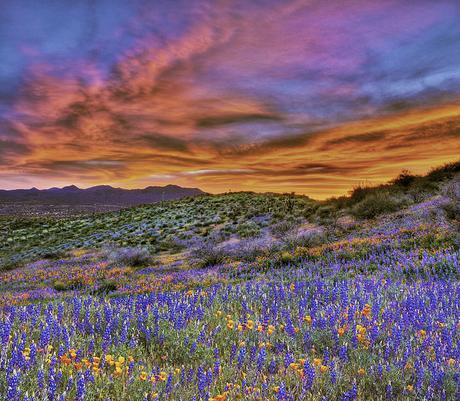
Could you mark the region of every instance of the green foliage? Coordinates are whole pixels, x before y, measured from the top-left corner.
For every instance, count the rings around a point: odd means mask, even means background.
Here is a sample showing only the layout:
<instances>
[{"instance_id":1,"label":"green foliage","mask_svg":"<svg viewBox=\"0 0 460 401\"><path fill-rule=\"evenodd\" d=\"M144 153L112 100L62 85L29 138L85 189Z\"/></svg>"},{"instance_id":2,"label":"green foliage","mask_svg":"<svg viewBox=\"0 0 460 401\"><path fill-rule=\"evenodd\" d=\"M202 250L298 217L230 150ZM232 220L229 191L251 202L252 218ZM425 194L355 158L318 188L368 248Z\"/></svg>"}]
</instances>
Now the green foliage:
<instances>
[{"instance_id":1,"label":"green foliage","mask_svg":"<svg viewBox=\"0 0 460 401\"><path fill-rule=\"evenodd\" d=\"M268 223L273 215L279 215L283 219L309 214L316 202L304 196L290 194L287 202L286 195L274 194L258 194L246 192L218 195L209 195L129 208L114 212L55 219L48 217L22 220L14 217L0 219L0 256L9 259L13 256L19 261L32 260L52 255L59 257L60 253L79 248L90 248L112 246L126 248L145 248L152 254L162 251L174 253L182 251L185 245L176 239L200 239L217 236L224 238L236 233L246 238L257 235Z\"/></svg>"},{"instance_id":2,"label":"green foliage","mask_svg":"<svg viewBox=\"0 0 460 401\"><path fill-rule=\"evenodd\" d=\"M67 254L68 253L62 250L49 250L44 252L42 256L45 259L49 259L54 260L64 258Z\"/></svg>"},{"instance_id":3,"label":"green foliage","mask_svg":"<svg viewBox=\"0 0 460 401\"><path fill-rule=\"evenodd\" d=\"M332 202L333 203L328 203L321 206L316 210L316 216L319 223L327 227L334 229L336 228L338 220L342 215L343 211L340 207L338 203Z\"/></svg>"},{"instance_id":4,"label":"green foliage","mask_svg":"<svg viewBox=\"0 0 460 401\"><path fill-rule=\"evenodd\" d=\"M460 162L448 164L432 171L425 177L414 176L404 170L392 183L373 187L356 187L348 198L344 196L321 202L314 201L305 196L290 194L283 194L242 192L217 195L207 195L135 207L106 213L59 218L44 217L28 218L6 217L0 218L0 267L12 268L26 261L48 258L52 259L63 258L71 250L82 248L100 248L110 246L121 248L141 248L153 255L159 252L178 253L189 247L189 241L214 240L224 241L236 235L243 239L257 237L265 230L282 240L301 223L306 220L318 223L335 230L339 217L350 214L362 219L373 218L383 213L391 212L415 202L419 202L441 190L444 180L451 178L459 171ZM458 208L455 203L445 208L448 218L458 219ZM135 265L148 264L146 257L144 261L127 261Z\"/></svg>"},{"instance_id":5,"label":"green foliage","mask_svg":"<svg viewBox=\"0 0 460 401\"><path fill-rule=\"evenodd\" d=\"M460 172L460 161L456 161L458 162L447 163L442 166L433 169L426 175L425 179L430 181L434 181L439 182L453 177L455 174Z\"/></svg>"},{"instance_id":6,"label":"green foliage","mask_svg":"<svg viewBox=\"0 0 460 401\"><path fill-rule=\"evenodd\" d=\"M6 258L4 259L0 259L0 272L2 272L16 269L17 268L20 266L20 263L16 261L9 260Z\"/></svg>"},{"instance_id":7,"label":"green foliage","mask_svg":"<svg viewBox=\"0 0 460 401\"><path fill-rule=\"evenodd\" d=\"M457 200L452 200L442 206L443 209L446 214L447 218L451 220L455 220L460 222L460 204Z\"/></svg>"},{"instance_id":8,"label":"green foliage","mask_svg":"<svg viewBox=\"0 0 460 401\"><path fill-rule=\"evenodd\" d=\"M151 257L150 253L147 249L139 247L133 248L120 248L112 249L109 254L109 260L115 265L119 266L142 267L148 266L151 262Z\"/></svg>"},{"instance_id":9,"label":"green foliage","mask_svg":"<svg viewBox=\"0 0 460 401\"><path fill-rule=\"evenodd\" d=\"M76 278L75 279L65 280L67 281L61 280L55 281L53 285L53 288L57 291L63 292L65 291L76 290L80 290L84 287L84 283L80 280Z\"/></svg>"},{"instance_id":10,"label":"green foliage","mask_svg":"<svg viewBox=\"0 0 460 401\"><path fill-rule=\"evenodd\" d=\"M360 219L371 219L376 217L384 213L388 213L393 212L397 210L402 203L396 199L386 192L379 191L367 195L351 209L352 214L356 217Z\"/></svg>"},{"instance_id":11,"label":"green foliage","mask_svg":"<svg viewBox=\"0 0 460 401\"><path fill-rule=\"evenodd\" d=\"M204 268L213 266L218 265L224 262L226 258L226 255L224 251L216 246L216 244L212 243L206 243L196 249L192 253L192 257L195 263L198 268Z\"/></svg>"},{"instance_id":12,"label":"green foliage","mask_svg":"<svg viewBox=\"0 0 460 401\"><path fill-rule=\"evenodd\" d=\"M113 292L114 292L118 289L118 285L116 281L114 280L103 280L96 289L91 292L94 294L107 294Z\"/></svg>"},{"instance_id":13,"label":"green foliage","mask_svg":"<svg viewBox=\"0 0 460 401\"><path fill-rule=\"evenodd\" d=\"M348 207L352 208L363 200L371 195L382 198L389 194L394 198L401 199L407 195L413 202L419 202L429 196L434 194L439 190L440 184L446 180L450 179L460 172L460 161L458 161L433 169L426 176L419 176L411 174L408 170L404 170L394 179L387 184L375 186L358 186L352 190L349 197L334 198L328 201L332 204L336 204L340 208ZM401 202L398 205L402 206L405 204Z\"/></svg>"},{"instance_id":14,"label":"green foliage","mask_svg":"<svg viewBox=\"0 0 460 401\"><path fill-rule=\"evenodd\" d=\"M404 188L408 188L417 178L417 176L413 175L407 170L403 170L396 178L391 181L392 184L403 187Z\"/></svg>"},{"instance_id":15,"label":"green foliage","mask_svg":"<svg viewBox=\"0 0 460 401\"><path fill-rule=\"evenodd\" d=\"M283 220L271 226L271 232L275 237L280 238L284 237L286 234L294 229L296 225L294 221L290 220Z\"/></svg>"},{"instance_id":16,"label":"green foliage","mask_svg":"<svg viewBox=\"0 0 460 401\"><path fill-rule=\"evenodd\" d=\"M248 221L243 223L238 226L237 231L238 235L242 238L250 238L258 236L260 233L260 228L256 223L252 221Z\"/></svg>"}]
</instances>

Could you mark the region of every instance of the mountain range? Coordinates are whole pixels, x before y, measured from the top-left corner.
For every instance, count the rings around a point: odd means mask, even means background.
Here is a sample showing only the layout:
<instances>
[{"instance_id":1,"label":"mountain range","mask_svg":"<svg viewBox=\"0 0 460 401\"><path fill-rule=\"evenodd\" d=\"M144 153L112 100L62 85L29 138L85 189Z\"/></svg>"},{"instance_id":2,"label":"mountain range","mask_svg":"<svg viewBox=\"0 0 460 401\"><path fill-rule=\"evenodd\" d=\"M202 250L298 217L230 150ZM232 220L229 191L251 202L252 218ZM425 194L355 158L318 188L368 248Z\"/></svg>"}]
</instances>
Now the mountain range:
<instances>
[{"instance_id":1,"label":"mountain range","mask_svg":"<svg viewBox=\"0 0 460 401\"><path fill-rule=\"evenodd\" d=\"M174 185L158 186L150 186L143 189L129 189L117 188L107 185L100 185L84 189L78 188L75 184L61 188L52 188L40 190L36 188L26 189L4 190L0 190L0 203L19 203L36 204L59 205L106 205L129 206L179 199L190 196L205 194L206 193L197 188L187 188Z\"/></svg>"}]
</instances>

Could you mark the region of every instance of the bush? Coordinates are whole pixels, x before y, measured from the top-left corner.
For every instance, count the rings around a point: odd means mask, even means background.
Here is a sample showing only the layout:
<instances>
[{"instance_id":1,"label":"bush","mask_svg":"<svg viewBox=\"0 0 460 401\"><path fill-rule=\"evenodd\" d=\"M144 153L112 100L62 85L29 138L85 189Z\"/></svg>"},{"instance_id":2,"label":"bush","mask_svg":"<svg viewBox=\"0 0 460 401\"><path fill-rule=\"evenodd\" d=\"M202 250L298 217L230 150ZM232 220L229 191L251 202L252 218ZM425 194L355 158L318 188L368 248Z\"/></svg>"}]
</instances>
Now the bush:
<instances>
[{"instance_id":1,"label":"bush","mask_svg":"<svg viewBox=\"0 0 460 401\"><path fill-rule=\"evenodd\" d=\"M460 221L460 203L456 201L453 200L443 205L442 206L443 209L448 219L453 220Z\"/></svg>"},{"instance_id":2,"label":"bush","mask_svg":"<svg viewBox=\"0 0 460 401\"><path fill-rule=\"evenodd\" d=\"M269 242L265 239L259 239L251 239L241 241L235 244L231 244L223 249L228 256L241 261L252 262L259 257L269 257L273 255L277 251L277 247L273 243Z\"/></svg>"},{"instance_id":3,"label":"bush","mask_svg":"<svg viewBox=\"0 0 460 401\"><path fill-rule=\"evenodd\" d=\"M113 292L117 290L118 286L117 282L114 280L105 280L100 283L98 287L91 292L94 294L105 294Z\"/></svg>"},{"instance_id":4,"label":"bush","mask_svg":"<svg viewBox=\"0 0 460 401\"><path fill-rule=\"evenodd\" d=\"M350 196L348 202L348 203L352 205L360 202L365 199L365 197L369 195L374 189L374 188L362 186L357 186L350 192Z\"/></svg>"},{"instance_id":5,"label":"bush","mask_svg":"<svg viewBox=\"0 0 460 401\"><path fill-rule=\"evenodd\" d=\"M455 176L453 175L460 172L460 161L456 162L448 163L440 167L433 169L427 174L426 179L432 181L436 181L438 182L448 178Z\"/></svg>"},{"instance_id":6,"label":"bush","mask_svg":"<svg viewBox=\"0 0 460 401\"><path fill-rule=\"evenodd\" d=\"M190 253L195 262L198 268L202 268L214 266L223 263L225 260L225 253L222 249L217 247L215 243L204 243L199 247L195 249Z\"/></svg>"},{"instance_id":7,"label":"bush","mask_svg":"<svg viewBox=\"0 0 460 401\"><path fill-rule=\"evenodd\" d=\"M285 234L291 231L296 227L295 223L289 220L284 220L271 226L271 233L277 238L281 238L285 236Z\"/></svg>"},{"instance_id":8,"label":"bush","mask_svg":"<svg viewBox=\"0 0 460 401\"><path fill-rule=\"evenodd\" d=\"M394 198L390 196L388 192L379 192L372 193L368 195L351 209L351 213L357 218L362 219L371 219L376 217L382 214L396 211L400 207L400 203Z\"/></svg>"},{"instance_id":9,"label":"bush","mask_svg":"<svg viewBox=\"0 0 460 401\"><path fill-rule=\"evenodd\" d=\"M20 263L17 261L8 260L7 258L3 258L5 259L0 259L0 272L4 271L8 271L13 270L19 267L20 267Z\"/></svg>"},{"instance_id":10,"label":"bush","mask_svg":"<svg viewBox=\"0 0 460 401\"><path fill-rule=\"evenodd\" d=\"M62 250L46 250L42 255L43 258L45 259L54 260L61 259L67 256L67 252L66 252Z\"/></svg>"},{"instance_id":11,"label":"bush","mask_svg":"<svg viewBox=\"0 0 460 401\"><path fill-rule=\"evenodd\" d=\"M424 199L430 194L435 193L438 188L438 184L424 179L425 178L418 178L409 187L407 192L408 194L414 202L420 202Z\"/></svg>"},{"instance_id":12,"label":"bush","mask_svg":"<svg viewBox=\"0 0 460 401\"><path fill-rule=\"evenodd\" d=\"M61 291L78 290L83 288L84 284L81 280L77 279L72 279L74 280L64 281L55 281L53 285L53 288L57 291Z\"/></svg>"},{"instance_id":13,"label":"bush","mask_svg":"<svg viewBox=\"0 0 460 401\"><path fill-rule=\"evenodd\" d=\"M237 227L237 231L238 235L242 238L249 238L256 237L260 234L260 230L259 226L255 223L251 221L249 221L241 224Z\"/></svg>"},{"instance_id":14,"label":"bush","mask_svg":"<svg viewBox=\"0 0 460 401\"><path fill-rule=\"evenodd\" d=\"M333 203L334 204L327 204L322 206L318 208L316 212L316 216L319 221L319 223L329 227L329 228L336 229L339 218L342 216L342 210L338 209L337 205Z\"/></svg>"},{"instance_id":15,"label":"bush","mask_svg":"<svg viewBox=\"0 0 460 401\"><path fill-rule=\"evenodd\" d=\"M295 249L299 247L304 248L309 248L313 247L318 246L324 243L327 239L324 232L318 231L311 231L313 232L308 232L297 234L289 235L284 239L284 243L288 249Z\"/></svg>"},{"instance_id":16,"label":"bush","mask_svg":"<svg viewBox=\"0 0 460 401\"><path fill-rule=\"evenodd\" d=\"M126 248L120 248L110 251L109 256L109 260L115 265L120 266L141 267L145 267L151 263L151 257L150 253L146 248L136 247L130 247Z\"/></svg>"},{"instance_id":17,"label":"bush","mask_svg":"<svg viewBox=\"0 0 460 401\"><path fill-rule=\"evenodd\" d=\"M404 188L407 188L416 180L417 176L413 175L407 170L403 170L396 178L389 182L392 184L397 185Z\"/></svg>"}]
</instances>

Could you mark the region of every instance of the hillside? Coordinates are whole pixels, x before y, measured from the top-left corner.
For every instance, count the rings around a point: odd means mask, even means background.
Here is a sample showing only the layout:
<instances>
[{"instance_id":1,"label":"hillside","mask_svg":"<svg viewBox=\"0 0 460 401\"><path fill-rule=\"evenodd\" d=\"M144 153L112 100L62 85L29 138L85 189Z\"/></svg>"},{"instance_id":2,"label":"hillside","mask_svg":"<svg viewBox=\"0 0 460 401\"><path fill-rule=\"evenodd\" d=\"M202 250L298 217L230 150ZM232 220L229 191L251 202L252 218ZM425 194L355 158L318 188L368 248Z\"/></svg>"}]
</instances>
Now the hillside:
<instances>
[{"instance_id":1,"label":"hillside","mask_svg":"<svg viewBox=\"0 0 460 401\"><path fill-rule=\"evenodd\" d=\"M216 249L229 249L246 242L253 246L258 243L265 249L284 246L285 242L313 232L324 241L363 231L367 221L386 214L398 216L398 211L417 209L424 202L436 202L432 208L445 219L455 221L458 217L458 198L460 194L458 179L460 163L454 163L434 170L424 177L417 177L405 172L390 183L379 187L354 189L350 196L319 202L304 196L289 194L232 193L217 195L204 195L180 200L140 206L103 214L58 219L46 218L3 217L0 221L0 255L4 266L45 258L65 257L66 252L77 249L128 248L142 248L154 258L161 253L178 254L208 247ZM433 217L425 217L424 223L430 223Z\"/></svg>"},{"instance_id":2,"label":"hillside","mask_svg":"<svg viewBox=\"0 0 460 401\"><path fill-rule=\"evenodd\" d=\"M66 250L107 246L128 247L145 247L152 253L168 250L173 252L184 248L194 242L205 239L223 241L234 235L245 237L257 236L275 220L290 215L292 219L298 219L309 214L316 203L306 197L269 194L235 193L220 195L208 195L180 200L140 206L109 213L65 219L39 218L28 219L9 217L0 220L0 254L10 261L29 260L52 254L60 255Z\"/></svg>"},{"instance_id":3,"label":"hillside","mask_svg":"<svg viewBox=\"0 0 460 401\"><path fill-rule=\"evenodd\" d=\"M374 188L355 188L350 196L321 202L290 194L235 193L198 196L93 215L64 218L0 218L2 266L0 270L0 332L4 350L0 355L0 390L16 388L19 377L24 389L35 388L34 399L51 399L56 388L71 399L104 401L108 391L114 398L155 401L168 398L193 400L197 393L212 401L236 399L266 400L381 400L458 399L460 266L460 163L434 170L423 178L404 173L390 183Z\"/></svg>"}]
</instances>

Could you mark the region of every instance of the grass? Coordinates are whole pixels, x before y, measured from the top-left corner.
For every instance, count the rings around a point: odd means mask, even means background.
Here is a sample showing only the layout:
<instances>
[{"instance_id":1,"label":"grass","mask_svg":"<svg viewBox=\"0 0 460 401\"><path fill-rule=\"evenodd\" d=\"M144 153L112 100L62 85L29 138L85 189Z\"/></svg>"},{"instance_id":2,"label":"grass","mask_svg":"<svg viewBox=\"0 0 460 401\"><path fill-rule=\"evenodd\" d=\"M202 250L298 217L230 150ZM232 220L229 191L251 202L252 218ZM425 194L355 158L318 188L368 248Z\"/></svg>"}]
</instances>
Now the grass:
<instances>
[{"instance_id":1,"label":"grass","mask_svg":"<svg viewBox=\"0 0 460 401\"><path fill-rule=\"evenodd\" d=\"M0 223L0 254L5 264L7 260L21 261L37 259L52 254L59 254L73 249L112 246L127 248L139 247L147 249L152 253L168 250L177 251L187 245L187 241L193 241L217 236L222 240L228 239L231 235L236 234L243 238L256 236L267 224L263 216L269 216L270 221L276 221L275 214L282 215L286 213L301 214L315 202L304 196L293 196L292 205L286 206L285 196L273 194L236 193L224 195L195 197L177 201L143 206L99 215L59 219L43 218L1 218Z\"/></svg>"},{"instance_id":2,"label":"grass","mask_svg":"<svg viewBox=\"0 0 460 401\"><path fill-rule=\"evenodd\" d=\"M2 254L11 270L0 271L0 399L12 401L198 400L219 401L230 400L277 401L457 400L460 393L460 240L456 210L458 203L455 190L456 165L449 165L418 178L405 173L386 186L356 189L349 197L319 202L301 196L245 193L204 196L98 215L58 219L2 219ZM417 184L424 188L421 200L410 195Z\"/></svg>"},{"instance_id":3,"label":"grass","mask_svg":"<svg viewBox=\"0 0 460 401\"><path fill-rule=\"evenodd\" d=\"M360 187L353 190L349 196L318 202L303 196L291 194L260 194L244 192L219 195L208 195L120 210L115 212L66 218L50 218L0 217L0 267L46 257L60 257L72 249L112 247L145 249L153 255L162 252L176 253L190 247L193 242L205 240L222 242L236 236L240 238L252 238L260 236L269 231L276 237L282 237L301 223L314 222L335 230L341 217L351 214L359 219L371 219L417 203L436 193L445 180L453 177L459 170L460 162L449 164L433 170L424 177L414 176L405 171L391 183L370 188ZM445 210L456 219L457 208L455 204Z\"/></svg>"}]
</instances>

